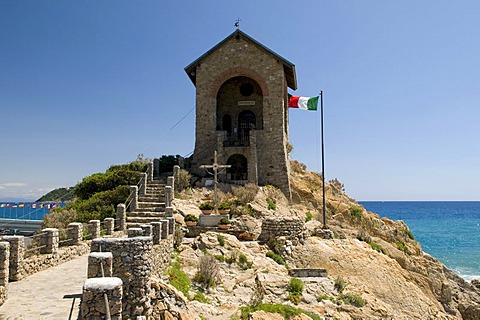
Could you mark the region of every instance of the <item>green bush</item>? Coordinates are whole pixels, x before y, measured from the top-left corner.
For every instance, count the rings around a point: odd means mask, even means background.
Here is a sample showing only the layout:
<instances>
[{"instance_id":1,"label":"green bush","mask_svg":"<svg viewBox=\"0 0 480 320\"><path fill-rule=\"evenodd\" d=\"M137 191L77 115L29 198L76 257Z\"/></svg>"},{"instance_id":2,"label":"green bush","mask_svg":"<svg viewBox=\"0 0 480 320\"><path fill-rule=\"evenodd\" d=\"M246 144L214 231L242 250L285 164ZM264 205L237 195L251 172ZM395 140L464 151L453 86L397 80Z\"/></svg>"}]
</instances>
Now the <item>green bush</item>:
<instances>
[{"instance_id":1,"label":"green bush","mask_svg":"<svg viewBox=\"0 0 480 320\"><path fill-rule=\"evenodd\" d=\"M175 182L175 186L178 191L182 191L190 187L190 184L191 176L189 172L183 169L180 169L178 173L177 178Z\"/></svg>"},{"instance_id":2,"label":"green bush","mask_svg":"<svg viewBox=\"0 0 480 320\"><path fill-rule=\"evenodd\" d=\"M408 248L405 243L400 241L401 242L397 242L396 245L398 249L410 255L411 253L409 249Z\"/></svg>"},{"instance_id":3,"label":"green bush","mask_svg":"<svg viewBox=\"0 0 480 320\"><path fill-rule=\"evenodd\" d=\"M224 217L220 219L219 224L223 225L227 225L231 223L229 219L230 218Z\"/></svg>"},{"instance_id":4,"label":"green bush","mask_svg":"<svg viewBox=\"0 0 480 320\"><path fill-rule=\"evenodd\" d=\"M279 304L261 303L254 306L245 306L240 308L241 313L240 318L241 320L245 320L249 319L249 315L256 311L264 311L270 313L277 313L281 315L285 319L289 319L295 316L301 315L303 313L305 314L314 320L321 320L322 318L318 315L312 312L297 308L287 305Z\"/></svg>"},{"instance_id":5,"label":"green bush","mask_svg":"<svg viewBox=\"0 0 480 320\"><path fill-rule=\"evenodd\" d=\"M350 213L353 220L362 220L363 216L362 212L363 212L362 208L358 206L354 205L352 205L349 210Z\"/></svg>"},{"instance_id":6,"label":"green bush","mask_svg":"<svg viewBox=\"0 0 480 320\"><path fill-rule=\"evenodd\" d=\"M199 208L201 210L213 210L214 208L213 204L209 202L205 202L201 204L200 203Z\"/></svg>"},{"instance_id":7,"label":"green bush","mask_svg":"<svg viewBox=\"0 0 480 320\"><path fill-rule=\"evenodd\" d=\"M217 254L219 255L214 255L214 258L219 261L221 262L225 262L225 256L222 254Z\"/></svg>"},{"instance_id":8,"label":"green bush","mask_svg":"<svg viewBox=\"0 0 480 320\"><path fill-rule=\"evenodd\" d=\"M217 240L219 244L219 245L223 247L225 244L225 236L221 235L222 234L217 234Z\"/></svg>"},{"instance_id":9,"label":"green bush","mask_svg":"<svg viewBox=\"0 0 480 320\"><path fill-rule=\"evenodd\" d=\"M289 299L295 304L299 304L301 300L301 295L303 291L304 285L303 281L297 278L291 278L288 289L289 293Z\"/></svg>"},{"instance_id":10,"label":"green bush","mask_svg":"<svg viewBox=\"0 0 480 320\"><path fill-rule=\"evenodd\" d=\"M342 276L339 276L335 279L334 284L334 288L340 293L342 293L344 289L345 289L348 284L348 282L344 280Z\"/></svg>"},{"instance_id":11,"label":"green bush","mask_svg":"<svg viewBox=\"0 0 480 320\"><path fill-rule=\"evenodd\" d=\"M140 178L140 172L136 171L122 171L117 169L117 170L108 171L105 173L97 173L85 178L79 183L75 187L75 195L81 199L85 200L91 197L96 193L110 190L114 189L119 186L126 186L135 185L139 182Z\"/></svg>"},{"instance_id":12,"label":"green bush","mask_svg":"<svg viewBox=\"0 0 480 320\"><path fill-rule=\"evenodd\" d=\"M242 253L240 253L238 257L238 263L237 261L238 266L244 270L250 269L252 267L253 263L253 262L248 261L247 257Z\"/></svg>"},{"instance_id":13,"label":"green bush","mask_svg":"<svg viewBox=\"0 0 480 320\"><path fill-rule=\"evenodd\" d=\"M366 303L365 298L364 300L361 296L352 294L340 294L338 298L338 300L343 302L343 303L357 307L363 307Z\"/></svg>"},{"instance_id":14,"label":"green bush","mask_svg":"<svg viewBox=\"0 0 480 320\"><path fill-rule=\"evenodd\" d=\"M313 214L309 211L305 213L307 214L306 215L305 222L311 221L313 218Z\"/></svg>"},{"instance_id":15,"label":"green bush","mask_svg":"<svg viewBox=\"0 0 480 320\"><path fill-rule=\"evenodd\" d=\"M335 303L336 303L336 299L330 296L326 295L322 295L318 297L317 298L317 302L320 302L324 300L329 300Z\"/></svg>"},{"instance_id":16,"label":"green bush","mask_svg":"<svg viewBox=\"0 0 480 320\"><path fill-rule=\"evenodd\" d=\"M414 236L412 232L408 229L404 229L404 232L409 239L414 240Z\"/></svg>"},{"instance_id":17,"label":"green bush","mask_svg":"<svg viewBox=\"0 0 480 320\"><path fill-rule=\"evenodd\" d=\"M199 218L198 220L198 217L192 214L187 214L184 219L184 221L187 221L198 222Z\"/></svg>"},{"instance_id":18,"label":"green bush","mask_svg":"<svg viewBox=\"0 0 480 320\"><path fill-rule=\"evenodd\" d=\"M211 302L211 300L206 297L202 292L198 291L194 293L193 300L200 301L198 302L210 304Z\"/></svg>"},{"instance_id":19,"label":"green bush","mask_svg":"<svg viewBox=\"0 0 480 320\"><path fill-rule=\"evenodd\" d=\"M244 186L241 186L233 187L232 190L233 195L238 199L239 204L243 205L247 205L248 203L253 201L259 189L259 188L256 184L252 183L248 183Z\"/></svg>"},{"instance_id":20,"label":"green bush","mask_svg":"<svg viewBox=\"0 0 480 320\"><path fill-rule=\"evenodd\" d=\"M276 203L274 199L270 198L266 198L266 201L268 206L268 210L276 210Z\"/></svg>"},{"instance_id":21,"label":"green bush","mask_svg":"<svg viewBox=\"0 0 480 320\"><path fill-rule=\"evenodd\" d=\"M220 270L219 265L215 257L208 254L200 257L198 266L197 267L197 272L195 276L194 280L200 284L203 284L207 288L214 286L220 281Z\"/></svg>"},{"instance_id":22,"label":"green bush","mask_svg":"<svg viewBox=\"0 0 480 320\"><path fill-rule=\"evenodd\" d=\"M172 265L167 271L168 277L169 275L169 281L171 285L181 292L182 292L188 299L189 295L188 293L191 288L191 282L189 278L186 273L182 270L180 265L178 261L175 261Z\"/></svg>"},{"instance_id":23,"label":"green bush","mask_svg":"<svg viewBox=\"0 0 480 320\"><path fill-rule=\"evenodd\" d=\"M278 264L282 265L286 265L286 263L282 256L273 252L274 251L268 251L266 254L267 257L272 259L273 260Z\"/></svg>"}]
</instances>

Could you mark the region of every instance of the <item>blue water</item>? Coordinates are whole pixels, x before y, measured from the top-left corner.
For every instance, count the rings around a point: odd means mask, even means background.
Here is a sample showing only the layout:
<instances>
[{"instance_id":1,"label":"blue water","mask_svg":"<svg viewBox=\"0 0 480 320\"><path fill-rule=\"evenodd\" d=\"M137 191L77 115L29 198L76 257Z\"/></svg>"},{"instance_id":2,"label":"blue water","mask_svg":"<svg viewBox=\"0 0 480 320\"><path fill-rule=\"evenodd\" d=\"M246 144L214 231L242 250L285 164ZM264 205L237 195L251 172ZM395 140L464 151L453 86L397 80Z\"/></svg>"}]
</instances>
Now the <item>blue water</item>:
<instances>
[{"instance_id":1,"label":"blue water","mask_svg":"<svg viewBox=\"0 0 480 320\"><path fill-rule=\"evenodd\" d=\"M377 213L382 217L387 217L393 220L401 220L405 221L414 235L416 240L420 242L424 251L435 257L449 268L468 281L475 279L480 279L480 202L476 201L468 202L403 202L397 201L377 202L365 201L360 203L369 211Z\"/></svg>"},{"instance_id":2,"label":"blue water","mask_svg":"<svg viewBox=\"0 0 480 320\"><path fill-rule=\"evenodd\" d=\"M43 202L42 203L28 202L0 202L0 219L9 219L32 220L43 220L44 216L50 212L53 208L58 207L63 207L67 204L63 203Z\"/></svg>"}]
</instances>

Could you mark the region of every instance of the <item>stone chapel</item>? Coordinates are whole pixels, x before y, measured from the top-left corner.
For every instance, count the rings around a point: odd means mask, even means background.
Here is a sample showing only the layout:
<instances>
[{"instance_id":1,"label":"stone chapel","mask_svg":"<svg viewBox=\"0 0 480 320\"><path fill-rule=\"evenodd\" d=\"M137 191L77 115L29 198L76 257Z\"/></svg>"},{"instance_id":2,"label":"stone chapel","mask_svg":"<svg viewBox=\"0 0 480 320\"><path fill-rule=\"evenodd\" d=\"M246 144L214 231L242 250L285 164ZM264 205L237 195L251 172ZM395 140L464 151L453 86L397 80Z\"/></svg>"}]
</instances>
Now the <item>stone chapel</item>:
<instances>
[{"instance_id":1,"label":"stone chapel","mask_svg":"<svg viewBox=\"0 0 480 320\"><path fill-rule=\"evenodd\" d=\"M217 151L218 163L232 165L219 177L219 181L238 184L252 182L261 185L274 185L283 191L289 199L291 195L289 178L290 168L287 149L289 128L288 123L288 97L287 88L297 89L295 65L238 29L185 68L187 74L196 88L196 125L195 148L191 159L192 171L203 176L207 175L205 171L198 166L205 164L212 164L214 160L214 152Z\"/></svg>"}]
</instances>

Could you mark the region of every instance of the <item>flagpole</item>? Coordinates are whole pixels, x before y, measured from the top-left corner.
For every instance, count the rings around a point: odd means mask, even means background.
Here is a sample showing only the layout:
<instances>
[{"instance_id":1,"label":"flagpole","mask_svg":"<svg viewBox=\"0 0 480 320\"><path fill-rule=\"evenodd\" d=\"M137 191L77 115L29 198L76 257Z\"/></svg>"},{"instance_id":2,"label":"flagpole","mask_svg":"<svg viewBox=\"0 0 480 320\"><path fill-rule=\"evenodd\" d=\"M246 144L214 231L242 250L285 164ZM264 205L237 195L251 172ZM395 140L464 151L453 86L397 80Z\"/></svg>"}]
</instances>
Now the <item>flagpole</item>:
<instances>
[{"instance_id":1,"label":"flagpole","mask_svg":"<svg viewBox=\"0 0 480 320\"><path fill-rule=\"evenodd\" d=\"M324 130L323 97L323 90L320 91L321 119L321 146L322 168L322 214L323 212L322 218L323 228L325 229L327 228L326 219L326 207L325 176L325 171L324 162L325 164L324 155Z\"/></svg>"}]
</instances>

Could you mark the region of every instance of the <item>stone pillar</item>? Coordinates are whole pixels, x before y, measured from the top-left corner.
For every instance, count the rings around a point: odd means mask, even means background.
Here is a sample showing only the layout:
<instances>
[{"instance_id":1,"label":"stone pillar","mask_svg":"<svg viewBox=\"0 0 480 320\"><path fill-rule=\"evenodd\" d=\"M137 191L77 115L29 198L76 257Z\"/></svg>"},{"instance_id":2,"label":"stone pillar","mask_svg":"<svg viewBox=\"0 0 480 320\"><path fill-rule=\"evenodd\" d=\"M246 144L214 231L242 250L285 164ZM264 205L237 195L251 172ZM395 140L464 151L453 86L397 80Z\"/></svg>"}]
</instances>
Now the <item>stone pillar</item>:
<instances>
[{"instance_id":1,"label":"stone pillar","mask_svg":"<svg viewBox=\"0 0 480 320\"><path fill-rule=\"evenodd\" d=\"M89 223L88 228L89 226L89 235L90 239L100 238L100 220L90 220Z\"/></svg>"},{"instance_id":2,"label":"stone pillar","mask_svg":"<svg viewBox=\"0 0 480 320\"><path fill-rule=\"evenodd\" d=\"M173 200L175 196L174 197L175 185L175 181L174 176L168 176L167 179L167 186L170 186L172 191L171 193L171 197L170 200Z\"/></svg>"},{"instance_id":3,"label":"stone pillar","mask_svg":"<svg viewBox=\"0 0 480 320\"><path fill-rule=\"evenodd\" d=\"M145 225L141 225L140 228L141 228L143 232L143 236L152 236L152 225L148 224L143 224Z\"/></svg>"},{"instance_id":4,"label":"stone pillar","mask_svg":"<svg viewBox=\"0 0 480 320\"><path fill-rule=\"evenodd\" d=\"M23 260L25 248L24 241L24 236L4 236L2 240L6 241L10 244L9 263L9 281L18 281L23 279Z\"/></svg>"},{"instance_id":5,"label":"stone pillar","mask_svg":"<svg viewBox=\"0 0 480 320\"><path fill-rule=\"evenodd\" d=\"M70 240L68 243L70 245L76 245L80 244L83 239L83 224L78 222L75 222L68 224L67 231L67 235Z\"/></svg>"},{"instance_id":6,"label":"stone pillar","mask_svg":"<svg viewBox=\"0 0 480 320\"><path fill-rule=\"evenodd\" d=\"M84 283L82 296L81 309L82 319L106 319L107 312L107 308L105 300L105 292L107 296L110 319L115 320L122 320L122 300L123 296L122 279L115 277L105 277L103 278L89 278Z\"/></svg>"},{"instance_id":7,"label":"stone pillar","mask_svg":"<svg viewBox=\"0 0 480 320\"><path fill-rule=\"evenodd\" d=\"M152 249L152 237L136 237L134 238L101 238L93 240L91 246L91 251L97 251L101 248L105 251L111 252L113 256L113 276L121 279L123 283L123 307L124 313L123 315L124 319L135 319L139 316L146 316L148 320L152 313L151 298Z\"/></svg>"},{"instance_id":8,"label":"stone pillar","mask_svg":"<svg viewBox=\"0 0 480 320\"><path fill-rule=\"evenodd\" d=\"M105 235L112 235L114 231L115 218L105 218L104 221L104 229Z\"/></svg>"},{"instance_id":9,"label":"stone pillar","mask_svg":"<svg viewBox=\"0 0 480 320\"><path fill-rule=\"evenodd\" d=\"M168 232L170 235L174 233L175 223L175 218L173 217L168 217L166 218L169 222L168 228Z\"/></svg>"},{"instance_id":10,"label":"stone pillar","mask_svg":"<svg viewBox=\"0 0 480 320\"><path fill-rule=\"evenodd\" d=\"M59 244L59 233L58 229L54 228L45 228L47 229L42 229L41 246L40 252L43 254L55 254L58 252Z\"/></svg>"},{"instance_id":11,"label":"stone pillar","mask_svg":"<svg viewBox=\"0 0 480 320\"><path fill-rule=\"evenodd\" d=\"M126 209L125 204L118 204L116 209L116 213L118 222L118 227L119 231L125 232L126 230Z\"/></svg>"},{"instance_id":12,"label":"stone pillar","mask_svg":"<svg viewBox=\"0 0 480 320\"><path fill-rule=\"evenodd\" d=\"M128 238L140 237L143 236L143 230L140 228L130 228L126 230L128 231L127 232Z\"/></svg>"},{"instance_id":13,"label":"stone pillar","mask_svg":"<svg viewBox=\"0 0 480 320\"><path fill-rule=\"evenodd\" d=\"M160 219L162 231L161 233L161 237L162 239L166 239L168 238L169 230L169 220L165 219L162 219L161 221Z\"/></svg>"},{"instance_id":14,"label":"stone pillar","mask_svg":"<svg viewBox=\"0 0 480 320\"><path fill-rule=\"evenodd\" d=\"M147 165L147 172L146 170L147 175L147 179L148 181L152 181L153 180L154 166L153 162L149 162Z\"/></svg>"},{"instance_id":15,"label":"stone pillar","mask_svg":"<svg viewBox=\"0 0 480 320\"><path fill-rule=\"evenodd\" d=\"M165 187L165 207L169 207L171 206L172 194L172 187L168 185L166 186Z\"/></svg>"},{"instance_id":16,"label":"stone pillar","mask_svg":"<svg viewBox=\"0 0 480 320\"><path fill-rule=\"evenodd\" d=\"M146 193L147 185L147 181L148 177L147 173L142 173L142 179L143 183L140 184L140 188L138 189L138 193L140 196L144 196Z\"/></svg>"},{"instance_id":17,"label":"stone pillar","mask_svg":"<svg viewBox=\"0 0 480 320\"><path fill-rule=\"evenodd\" d=\"M162 222L160 221L154 221L156 222L151 222L152 230L152 237L153 245L157 245L160 244L162 233Z\"/></svg>"},{"instance_id":18,"label":"stone pillar","mask_svg":"<svg viewBox=\"0 0 480 320\"><path fill-rule=\"evenodd\" d=\"M0 305L3 305L7 298L7 289L9 278L9 262L10 246L9 242L0 242Z\"/></svg>"},{"instance_id":19,"label":"stone pillar","mask_svg":"<svg viewBox=\"0 0 480 320\"><path fill-rule=\"evenodd\" d=\"M111 252L91 252L88 257L88 267L87 278L104 277L112 277L112 268L113 256ZM102 272L102 264L103 266L103 275Z\"/></svg>"},{"instance_id":20,"label":"stone pillar","mask_svg":"<svg viewBox=\"0 0 480 320\"><path fill-rule=\"evenodd\" d=\"M165 217L173 217L173 207L169 206L165 208Z\"/></svg>"},{"instance_id":21,"label":"stone pillar","mask_svg":"<svg viewBox=\"0 0 480 320\"><path fill-rule=\"evenodd\" d=\"M175 165L173 168L174 185L174 191L181 191L179 190L178 189L178 178L180 170L180 166L179 165Z\"/></svg>"},{"instance_id":22,"label":"stone pillar","mask_svg":"<svg viewBox=\"0 0 480 320\"><path fill-rule=\"evenodd\" d=\"M138 207L138 187L136 186L130 186L130 194L132 198L128 211L131 212L135 211Z\"/></svg>"}]
</instances>

